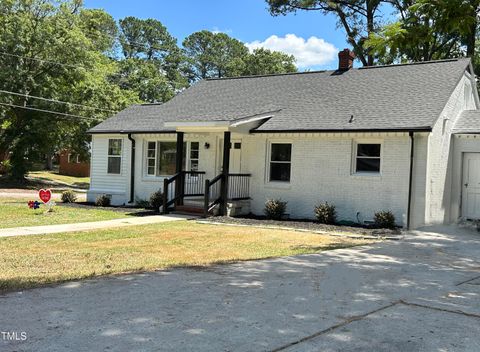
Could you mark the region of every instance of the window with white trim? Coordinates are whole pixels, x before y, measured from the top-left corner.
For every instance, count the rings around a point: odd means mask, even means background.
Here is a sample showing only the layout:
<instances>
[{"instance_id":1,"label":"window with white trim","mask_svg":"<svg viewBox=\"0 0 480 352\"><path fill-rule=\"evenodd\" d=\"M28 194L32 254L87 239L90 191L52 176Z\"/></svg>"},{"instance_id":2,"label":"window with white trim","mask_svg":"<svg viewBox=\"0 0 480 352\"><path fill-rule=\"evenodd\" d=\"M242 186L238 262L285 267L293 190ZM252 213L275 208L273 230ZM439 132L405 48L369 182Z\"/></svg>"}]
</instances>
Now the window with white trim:
<instances>
[{"instance_id":1,"label":"window with white trim","mask_svg":"<svg viewBox=\"0 0 480 352\"><path fill-rule=\"evenodd\" d=\"M157 143L153 141L149 141L148 143L147 141L147 151L146 168L147 166L146 174L149 176L155 176L156 172L156 166L157 160L156 162L157 147Z\"/></svg>"},{"instance_id":2,"label":"window with white trim","mask_svg":"<svg viewBox=\"0 0 480 352\"><path fill-rule=\"evenodd\" d=\"M355 173L380 173L381 161L381 147L382 147L380 143L356 143L355 166Z\"/></svg>"},{"instance_id":3,"label":"window with white trim","mask_svg":"<svg viewBox=\"0 0 480 352\"><path fill-rule=\"evenodd\" d=\"M189 171L199 171L199 142L192 142L190 143L189 160Z\"/></svg>"},{"instance_id":4,"label":"window with white trim","mask_svg":"<svg viewBox=\"0 0 480 352\"><path fill-rule=\"evenodd\" d=\"M290 182L291 174L291 158L292 144L288 143L272 143L270 148L269 175L269 181L274 182Z\"/></svg>"},{"instance_id":5,"label":"window with white trim","mask_svg":"<svg viewBox=\"0 0 480 352\"><path fill-rule=\"evenodd\" d=\"M122 143L122 139L108 139L108 157L107 174L121 174L121 163Z\"/></svg>"}]
</instances>

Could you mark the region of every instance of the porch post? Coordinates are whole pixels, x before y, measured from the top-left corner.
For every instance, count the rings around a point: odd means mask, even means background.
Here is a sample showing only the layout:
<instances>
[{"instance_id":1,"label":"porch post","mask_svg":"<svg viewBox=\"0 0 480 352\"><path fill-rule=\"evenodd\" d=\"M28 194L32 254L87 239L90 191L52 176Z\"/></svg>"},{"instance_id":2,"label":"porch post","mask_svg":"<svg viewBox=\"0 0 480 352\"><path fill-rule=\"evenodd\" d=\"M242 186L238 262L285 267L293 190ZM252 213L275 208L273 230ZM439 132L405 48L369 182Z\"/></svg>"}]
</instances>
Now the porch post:
<instances>
[{"instance_id":1,"label":"porch post","mask_svg":"<svg viewBox=\"0 0 480 352\"><path fill-rule=\"evenodd\" d=\"M220 214L223 215L227 215L228 187L228 179L230 159L231 132L227 131L224 134L223 157L222 172L223 175L221 183L221 193Z\"/></svg>"},{"instance_id":2,"label":"porch post","mask_svg":"<svg viewBox=\"0 0 480 352\"><path fill-rule=\"evenodd\" d=\"M177 174L183 171L183 159L184 137L184 132L177 132L176 149L176 174ZM183 194L184 178L180 175L175 182L175 197L178 197ZM183 198L179 198L176 203L178 205L183 205Z\"/></svg>"}]
</instances>

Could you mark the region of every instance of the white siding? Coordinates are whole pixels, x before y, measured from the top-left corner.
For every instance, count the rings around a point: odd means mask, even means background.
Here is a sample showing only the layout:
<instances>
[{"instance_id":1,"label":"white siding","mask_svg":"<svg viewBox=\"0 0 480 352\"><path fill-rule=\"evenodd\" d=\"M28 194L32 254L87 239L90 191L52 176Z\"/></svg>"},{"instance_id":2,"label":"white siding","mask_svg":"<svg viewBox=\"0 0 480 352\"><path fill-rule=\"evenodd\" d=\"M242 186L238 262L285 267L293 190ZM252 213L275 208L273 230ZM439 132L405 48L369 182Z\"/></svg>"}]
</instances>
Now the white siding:
<instances>
[{"instance_id":1,"label":"white siding","mask_svg":"<svg viewBox=\"0 0 480 352\"><path fill-rule=\"evenodd\" d=\"M87 194L87 201L94 202L97 196L103 194L108 194L112 195L112 204L117 205L125 204L128 200L129 184L130 157L131 143L125 135L93 135L92 140L91 171L91 182L90 189ZM108 157L108 140L112 138L122 139L122 148L121 171L119 175L107 173Z\"/></svg>"}]
</instances>

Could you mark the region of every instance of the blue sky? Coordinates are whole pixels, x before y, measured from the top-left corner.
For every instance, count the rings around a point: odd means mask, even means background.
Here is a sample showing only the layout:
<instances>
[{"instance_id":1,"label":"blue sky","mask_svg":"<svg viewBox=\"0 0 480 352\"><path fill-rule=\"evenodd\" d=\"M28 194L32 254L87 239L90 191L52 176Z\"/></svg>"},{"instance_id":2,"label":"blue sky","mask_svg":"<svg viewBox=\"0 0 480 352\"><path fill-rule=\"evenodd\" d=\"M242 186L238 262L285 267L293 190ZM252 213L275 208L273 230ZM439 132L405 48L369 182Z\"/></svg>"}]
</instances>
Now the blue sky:
<instances>
[{"instance_id":1,"label":"blue sky","mask_svg":"<svg viewBox=\"0 0 480 352\"><path fill-rule=\"evenodd\" d=\"M117 19L132 16L143 18L154 18L159 20L168 28L169 32L181 42L185 37L194 32L205 29L213 31L222 31L248 44L251 49L261 46L276 50L286 51L296 56L300 69L314 69L335 68L337 61L337 50L348 46L342 29L337 28L335 17L331 16L325 16L317 12L301 12L285 16L273 17L269 14L265 0L113 0L84 0L86 8L101 8L105 10Z\"/></svg>"}]
</instances>

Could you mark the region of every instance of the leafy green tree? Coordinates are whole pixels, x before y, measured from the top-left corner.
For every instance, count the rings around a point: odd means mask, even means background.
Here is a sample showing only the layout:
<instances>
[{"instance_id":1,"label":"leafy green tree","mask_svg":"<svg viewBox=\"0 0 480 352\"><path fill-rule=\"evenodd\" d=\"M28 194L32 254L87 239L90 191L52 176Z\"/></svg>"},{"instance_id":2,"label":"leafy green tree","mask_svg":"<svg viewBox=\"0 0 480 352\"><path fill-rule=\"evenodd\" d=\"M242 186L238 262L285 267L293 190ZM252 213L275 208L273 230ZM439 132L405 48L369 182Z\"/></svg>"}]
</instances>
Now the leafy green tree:
<instances>
[{"instance_id":1,"label":"leafy green tree","mask_svg":"<svg viewBox=\"0 0 480 352\"><path fill-rule=\"evenodd\" d=\"M291 55L286 54L279 52L271 51L267 49L260 48L255 50L244 59L245 66L243 71L243 75L262 75L269 74L288 73L297 72L297 69L295 65L295 58Z\"/></svg>"},{"instance_id":2,"label":"leafy green tree","mask_svg":"<svg viewBox=\"0 0 480 352\"><path fill-rule=\"evenodd\" d=\"M364 66L370 66L374 64L375 57L368 49L364 47L364 43L371 35L377 31L380 25L380 5L383 3L389 3L395 6L397 2L386 0L288 0L266 0L271 14L275 16L284 15L298 11L317 11L326 14L332 14L336 16L340 27L344 28L347 36L347 40L352 46L357 58L361 61Z\"/></svg>"},{"instance_id":3,"label":"leafy green tree","mask_svg":"<svg viewBox=\"0 0 480 352\"><path fill-rule=\"evenodd\" d=\"M241 71L237 67L243 65L243 60L248 54L248 50L244 44L236 39L230 37L224 33L213 33L206 30L191 34L183 42L183 46L190 63L191 80L215 77L226 77L234 75Z\"/></svg>"},{"instance_id":4,"label":"leafy green tree","mask_svg":"<svg viewBox=\"0 0 480 352\"><path fill-rule=\"evenodd\" d=\"M32 96L37 96L86 105L91 105L110 110L118 110L137 100L130 92L123 91L117 86L109 82L106 78L118 69L115 63L103 54L108 49L113 28L111 17L105 13L83 9L80 0L59 1L49 0L3 0L0 4L0 83L0 89L15 92L23 95L15 95L0 93L0 103L11 105L2 107L0 118L0 149L11 151L12 174L15 178L22 179L33 161L40 160L42 155L54 152L58 148L75 140L82 140L82 144L73 146L85 150L86 130L112 113L102 110L94 110L76 105L61 104L56 102L36 99ZM64 116L25 109L28 108L51 110L85 117Z\"/></svg>"},{"instance_id":5,"label":"leafy green tree","mask_svg":"<svg viewBox=\"0 0 480 352\"><path fill-rule=\"evenodd\" d=\"M181 50L177 45L177 41L160 21L152 19L143 20L133 17L128 17L119 21L120 33L120 42L124 58L120 60L120 74L117 83L124 89L134 89L142 101L151 102L164 102L172 97L175 93L189 85L186 73L186 59Z\"/></svg>"},{"instance_id":6,"label":"leafy green tree","mask_svg":"<svg viewBox=\"0 0 480 352\"><path fill-rule=\"evenodd\" d=\"M418 0L416 1L405 1L399 7L399 20L385 25L378 33L373 33L365 43L365 47L380 58L380 62L388 64L397 61L424 61L450 58L464 55L475 56L475 40L477 33L477 14L480 1L476 0L437 0L433 2L429 0Z\"/></svg>"}]
</instances>

